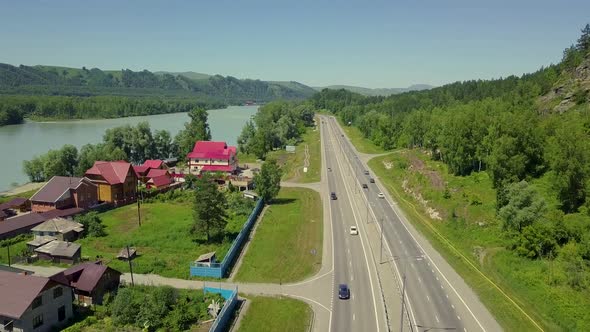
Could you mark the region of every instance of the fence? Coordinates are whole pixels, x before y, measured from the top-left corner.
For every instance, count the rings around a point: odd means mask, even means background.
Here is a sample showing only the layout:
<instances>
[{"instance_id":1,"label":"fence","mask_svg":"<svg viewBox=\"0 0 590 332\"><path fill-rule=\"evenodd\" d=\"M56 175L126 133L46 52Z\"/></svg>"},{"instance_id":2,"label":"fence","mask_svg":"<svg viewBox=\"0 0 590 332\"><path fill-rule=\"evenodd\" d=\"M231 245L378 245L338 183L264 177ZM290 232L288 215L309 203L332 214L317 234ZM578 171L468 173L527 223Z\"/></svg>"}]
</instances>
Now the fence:
<instances>
[{"instance_id":1,"label":"fence","mask_svg":"<svg viewBox=\"0 0 590 332\"><path fill-rule=\"evenodd\" d=\"M237 288L234 290L208 287L204 287L204 293L217 293L222 295L225 299L225 303L209 330L209 332L214 332L227 331L230 323L233 316L233 312L237 304L238 300L237 294L238 294Z\"/></svg>"},{"instance_id":2,"label":"fence","mask_svg":"<svg viewBox=\"0 0 590 332\"><path fill-rule=\"evenodd\" d=\"M263 207L264 203L262 199L257 201L257 202L255 207L237 236L232 243L228 252L221 263L191 263L190 268L190 276L210 277L217 278L223 278L230 269L240 252L240 251Z\"/></svg>"}]
</instances>

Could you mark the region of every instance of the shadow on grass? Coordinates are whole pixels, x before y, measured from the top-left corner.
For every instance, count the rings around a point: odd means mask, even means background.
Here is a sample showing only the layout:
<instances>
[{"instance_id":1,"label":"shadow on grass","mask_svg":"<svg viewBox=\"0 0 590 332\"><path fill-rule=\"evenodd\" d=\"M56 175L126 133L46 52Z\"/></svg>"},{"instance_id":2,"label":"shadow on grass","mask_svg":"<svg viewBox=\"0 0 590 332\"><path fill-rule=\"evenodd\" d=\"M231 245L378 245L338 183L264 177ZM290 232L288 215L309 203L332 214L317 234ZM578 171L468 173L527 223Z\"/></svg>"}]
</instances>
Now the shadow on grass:
<instances>
[{"instance_id":1,"label":"shadow on grass","mask_svg":"<svg viewBox=\"0 0 590 332\"><path fill-rule=\"evenodd\" d=\"M284 205L292 203L296 201L296 199L294 198L276 198L271 201L271 205Z\"/></svg>"}]
</instances>

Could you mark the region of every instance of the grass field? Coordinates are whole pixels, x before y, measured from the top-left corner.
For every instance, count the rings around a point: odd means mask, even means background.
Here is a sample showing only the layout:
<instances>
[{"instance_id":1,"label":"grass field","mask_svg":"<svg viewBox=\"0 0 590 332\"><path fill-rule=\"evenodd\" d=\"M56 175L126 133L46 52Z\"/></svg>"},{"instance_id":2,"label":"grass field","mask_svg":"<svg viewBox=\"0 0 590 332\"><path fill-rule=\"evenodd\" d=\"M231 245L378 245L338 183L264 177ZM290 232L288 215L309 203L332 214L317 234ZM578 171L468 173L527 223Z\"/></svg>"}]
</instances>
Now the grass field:
<instances>
[{"instance_id":1,"label":"grass field","mask_svg":"<svg viewBox=\"0 0 590 332\"><path fill-rule=\"evenodd\" d=\"M240 325L238 332L272 332L276 331L293 332L303 332L308 331L311 323L312 315L312 310L305 302L285 297L271 297L251 296L247 295L247 299L251 301L250 305Z\"/></svg>"},{"instance_id":2,"label":"grass field","mask_svg":"<svg viewBox=\"0 0 590 332\"><path fill-rule=\"evenodd\" d=\"M16 262L15 261L15 256L19 255L19 254L27 249L26 242L32 240L33 236L20 236L23 238L19 241L11 244L10 247L10 254L12 263ZM0 246L0 259L0 263L4 264L8 264L8 248ZM0 245L4 242L5 241L0 241Z\"/></svg>"},{"instance_id":3,"label":"grass field","mask_svg":"<svg viewBox=\"0 0 590 332\"><path fill-rule=\"evenodd\" d=\"M32 190L20 193L21 194L6 196L0 196L0 203L8 202L14 198L18 197L29 198L35 194L38 190L39 189L36 189Z\"/></svg>"},{"instance_id":4,"label":"grass field","mask_svg":"<svg viewBox=\"0 0 590 332\"><path fill-rule=\"evenodd\" d=\"M399 151L389 155L375 158L368 164L384 184L411 221L476 292L504 329L511 331L539 330L535 323L545 330L553 331L568 330L588 330L590 326L590 317L586 314L590 308L590 298L583 292L577 292L564 285L551 285L554 279L550 272L557 269L552 267L549 261L524 259L505 249L508 241L502 234L500 222L495 218L495 192L487 173L478 173L463 177L449 175L445 164L430 161L428 157L417 151ZM532 183L542 193L547 194L547 178L542 178ZM442 220L433 219L434 215L426 209L434 209ZM418 193L428 202L424 205L415 198ZM550 205L555 203L550 196L546 198ZM509 300L502 292L509 294Z\"/></svg>"},{"instance_id":5,"label":"grass field","mask_svg":"<svg viewBox=\"0 0 590 332\"><path fill-rule=\"evenodd\" d=\"M303 183L320 182L321 166L321 152L320 131L313 128L308 128L306 133L302 137L303 141L297 145L295 153L288 153L283 150L269 152L268 157L276 158L281 166L283 171L283 180L286 181ZM303 171L305 156L305 146L308 145L309 161L308 171L304 173Z\"/></svg>"},{"instance_id":6,"label":"grass field","mask_svg":"<svg viewBox=\"0 0 590 332\"><path fill-rule=\"evenodd\" d=\"M125 206L103 213L101 217L106 228L107 236L98 238L86 238L78 241L82 246L82 255L94 259L97 255L108 261L110 266L121 271L129 272L128 263L119 261L115 258L117 254L124 246L129 245L137 249L139 256L133 262L133 269L135 273L153 273L168 277L189 278L189 263L202 254L212 251L217 251L218 261L222 259L229 249L231 239L226 239L222 243L206 244L195 242L189 231L192 221L192 210L189 203L156 202L143 204L141 212L142 216L142 226L138 227L137 206L133 204ZM238 224L245 222L246 216L237 220L229 220L227 229L239 229Z\"/></svg>"},{"instance_id":7,"label":"grass field","mask_svg":"<svg viewBox=\"0 0 590 332\"><path fill-rule=\"evenodd\" d=\"M299 281L317 272L321 266L322 252L322 207L319 194L313 190L301 188L282 188L276 200L265 212L264 216L257 227L255 235L250 245L237 274L235 280L246 282L270 282L274 283Z\"/></svg>"},{"instance_id":8,"label":"grass field","mask_svg":"<svg viewBox=\"0 0 590 332\"><path fill-rule=\"evenodd\" d=\"M379 154L387 152L387 151L380 147L376 145L370 140L364 137L358 128L354 126L349 126L344 124L340 118L336 117L341 127L345 132L347 136L351 141L359 152L369 154Z\"/></svg>"}]
</instances>

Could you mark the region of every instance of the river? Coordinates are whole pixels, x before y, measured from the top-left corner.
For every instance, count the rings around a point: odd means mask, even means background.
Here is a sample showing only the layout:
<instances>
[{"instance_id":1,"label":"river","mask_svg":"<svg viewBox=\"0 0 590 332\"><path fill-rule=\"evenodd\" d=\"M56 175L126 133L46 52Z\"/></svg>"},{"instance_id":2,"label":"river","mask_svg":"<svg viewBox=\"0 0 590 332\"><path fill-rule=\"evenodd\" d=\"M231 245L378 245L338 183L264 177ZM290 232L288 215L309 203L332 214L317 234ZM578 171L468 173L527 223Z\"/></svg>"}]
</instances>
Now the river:
<instances>
[{"instance_id":1,"label":"river","mask_svg":"<svg viewBox=\"0 0 590 332\"><path fill-rule=\"evenodd\" d=\"M148 121L152 130L168 130L174 137L189 119L187 113L173 113L156 115L110 119L45 122L27 122L17 125L12 125L0 127L0 192L9 189L15 184L21 184L29 181L22 169L23 161L44 153L51 149L61 148L65 144L72 144L79 148L85 144L101 142L106 129L128 124L133 125L143 121ZM225 109L210 110L208 119L213 140L222 140L232 145L236 144L237 138L244 124L256 113L258 106L231 106Z\"/></svg>"}]
</instances>

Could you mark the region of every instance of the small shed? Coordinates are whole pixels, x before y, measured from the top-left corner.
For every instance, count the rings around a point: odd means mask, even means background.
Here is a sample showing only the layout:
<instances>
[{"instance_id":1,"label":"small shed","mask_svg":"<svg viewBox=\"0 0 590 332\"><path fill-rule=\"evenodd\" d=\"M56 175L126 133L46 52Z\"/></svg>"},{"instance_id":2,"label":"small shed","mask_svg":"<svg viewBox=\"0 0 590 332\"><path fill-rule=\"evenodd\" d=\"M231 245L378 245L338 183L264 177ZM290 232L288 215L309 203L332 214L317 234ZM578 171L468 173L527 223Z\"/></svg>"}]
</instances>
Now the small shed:
<instances>
[{"instance_id":1,"label":"small shed","mask_svg":"<svg viewBox=\"0 0 590 332\"><path fill-rule=\"evenodd\" d=\"M37 237L36 237L32 240L26 243L27 244L27 248L32 252L36 249L46 244L55 240L57 240L57 238L53 236L39 236Z\"/></svg>"},{"instance_id":2,"label":"small shed","mask_svg":"<svg viewBox=\"0 0 590 332\"><path fill-rule=\"evenodd\" d=\"M292 145L286 145L285 147L285 151L289 153L295 153L296 147Z\"/></svg>"},{"instance_id":3,"label":"small shed","mask_svg":"<svg viewBox=\"0 0 590 332\"><path fill-rule=\"evenodd\" d=\"M34 250L38 255L39 259L49 260L56 263L65 263L72 264L80 261L81 253L81 246L76 243L54 240L44 245L39 247Z\"/></svg>"},{"instance_id":4,"label":"small shed","mask_svg":"<svg viewBox=\"0 0 590 332\"><path fill-rule=\"evenodd\" d=\"M201 266L210 266L211 264L216 262L216 252L210 252L199 256L194 262Z\"/></svg>"},{"instance_id":5,"label":"small shed","mask_svg":"<svg viewBox=\"0 0 590 332\"><path fill-rule=\"evenodd\" d=\"M136 249L131 247L127 248L128 247L125 247L121 249L117 256L117 259L125 261L132 260L136 257L137 253Z\"/></svg>"},{"instance_id":6,"label":"small shed","mask_svg":"<svg viewBox=\"0 0 590 332\"><path fill-rule=\"evenodd\" d=\"M245 198L249 198L253 200L257 200L259 196L258 195L257 193L251 190L245 190L244 192L243 190L243 195Z\"/></svg>"}]
</instances>

